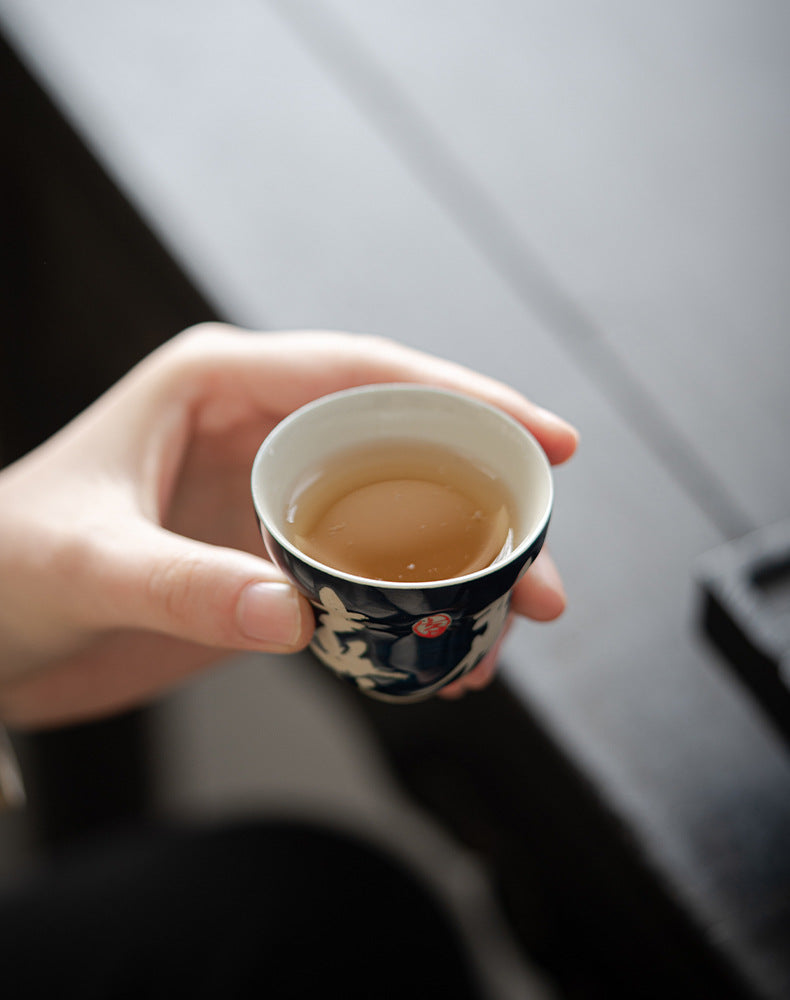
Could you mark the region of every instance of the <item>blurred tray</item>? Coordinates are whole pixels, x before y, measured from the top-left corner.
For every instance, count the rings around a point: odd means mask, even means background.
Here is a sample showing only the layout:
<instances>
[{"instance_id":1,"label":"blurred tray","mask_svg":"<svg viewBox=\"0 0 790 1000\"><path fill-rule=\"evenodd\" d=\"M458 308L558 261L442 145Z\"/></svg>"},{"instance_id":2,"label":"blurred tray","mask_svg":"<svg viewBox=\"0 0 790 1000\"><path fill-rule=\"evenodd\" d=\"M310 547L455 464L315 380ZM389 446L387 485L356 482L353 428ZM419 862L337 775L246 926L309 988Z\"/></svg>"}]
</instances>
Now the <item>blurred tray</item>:
<instances>
[{"instance_id":1,"label":"blurred tray","mask_svg":"<svg viewBox=\"0 0 790 1000\"><path fill-rule=\"evenodd\" d=\"M703 594L702 624L705 634L753 695L786 740L790 741L790 519L758 530L706 553L699 562L695 576Z\"/></svg>"}]
</instances>

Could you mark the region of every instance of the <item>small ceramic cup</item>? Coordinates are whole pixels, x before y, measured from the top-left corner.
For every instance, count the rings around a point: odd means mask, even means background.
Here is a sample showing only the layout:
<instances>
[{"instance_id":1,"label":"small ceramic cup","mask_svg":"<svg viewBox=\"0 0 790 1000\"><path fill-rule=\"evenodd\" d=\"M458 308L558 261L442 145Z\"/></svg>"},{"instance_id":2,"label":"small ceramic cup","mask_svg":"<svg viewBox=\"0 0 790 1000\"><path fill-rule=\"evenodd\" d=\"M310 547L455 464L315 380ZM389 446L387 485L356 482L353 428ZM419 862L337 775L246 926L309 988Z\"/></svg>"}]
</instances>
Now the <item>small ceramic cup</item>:
<instances>
[{"instance_id":1,"label":"small ceramic cup","mask_svg":"<svg viewBox=\"0 0 790 1000\"><path fill-rule=\"evenodd\" d=\"M393 702L420 701L474 668L493 646L506 620L512 587L536 558L545 540L553 503L553 484L549 462L534 436L503 411L472 398L447 390L410 384L385 384L360 387L321 397L288 416L274 428L259 449L252 470L252 497L269 556L310 600L315 610L316 628L310 648L320 661L370 696ZM515 504L514 542L508 554L482 570L456 578L423 583L399 583L359 577L331 568L302 553L287 537L286 511L298 483L335 451L383 440L406 438L448 447L487 467L503 480Z\"/></svg>"}]
</instances>

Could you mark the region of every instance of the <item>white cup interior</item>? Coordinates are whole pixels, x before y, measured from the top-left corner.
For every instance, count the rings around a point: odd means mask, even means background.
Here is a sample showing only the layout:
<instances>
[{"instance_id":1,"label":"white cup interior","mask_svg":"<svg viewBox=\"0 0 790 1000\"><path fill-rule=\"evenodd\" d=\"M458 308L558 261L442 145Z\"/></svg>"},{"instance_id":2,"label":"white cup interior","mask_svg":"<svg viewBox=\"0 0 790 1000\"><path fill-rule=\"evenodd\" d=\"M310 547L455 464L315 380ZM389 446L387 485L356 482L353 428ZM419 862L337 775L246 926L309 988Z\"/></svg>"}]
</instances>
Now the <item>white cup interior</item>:
<instances>
[{"instance_id":1,"label":"white cup interior","mask_svg":"<svg viewBox=\"0 0 790 1000\"><path fill-rule=\"evenodd\" d=\"M469 397L442 389L406 384L364 386L320 398L288 416L271 432L257 454L252 471L252 494L258 515L278 542L310 562L286 537L286 513L292 494L305 475L335 452L384 439L411 439L446 446L482 464L502 479L513 499L516 519L513 556L529 546L546 524L554 498L550 465L539 443L520 424L496 408ZM346 576L333 569L335 575Z\"/></svg>"}]
</instances>

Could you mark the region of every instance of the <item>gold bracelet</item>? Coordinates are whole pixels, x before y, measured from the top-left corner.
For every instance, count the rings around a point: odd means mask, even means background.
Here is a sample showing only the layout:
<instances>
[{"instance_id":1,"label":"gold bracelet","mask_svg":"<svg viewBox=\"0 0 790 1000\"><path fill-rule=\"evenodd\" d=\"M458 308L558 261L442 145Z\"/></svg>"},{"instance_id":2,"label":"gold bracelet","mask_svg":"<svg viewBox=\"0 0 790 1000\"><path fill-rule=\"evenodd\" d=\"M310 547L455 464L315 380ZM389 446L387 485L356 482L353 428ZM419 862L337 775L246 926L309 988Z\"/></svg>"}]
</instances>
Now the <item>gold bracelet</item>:
<instances>
[{"instance_id":1,"label":"gold bracelet","mask_svg":"<svg viewBox=\"0 0 790 1000\"><path fill-rule=\"evenodd\" d=\"M5 729L0 724L0 812L6 809L20 808L25 805L26 798L19 766L12 745Z\"/></svg>"}]
</instances>

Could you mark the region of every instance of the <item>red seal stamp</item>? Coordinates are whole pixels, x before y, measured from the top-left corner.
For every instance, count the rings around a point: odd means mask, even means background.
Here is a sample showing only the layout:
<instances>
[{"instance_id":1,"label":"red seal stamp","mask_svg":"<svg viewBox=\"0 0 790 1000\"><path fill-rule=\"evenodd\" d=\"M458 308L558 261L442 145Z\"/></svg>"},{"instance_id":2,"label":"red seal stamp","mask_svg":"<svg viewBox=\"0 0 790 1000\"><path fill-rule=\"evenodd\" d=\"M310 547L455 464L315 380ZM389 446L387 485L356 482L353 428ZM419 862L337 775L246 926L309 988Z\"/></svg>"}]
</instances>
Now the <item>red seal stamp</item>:
<instances>
[{"instance_id":1,"label":"red seal stamp","mask_svg":"<svg viewBox=\"0 0 790 1000\"><path fill-rule=\"evenodd\" d=\"M444 633L451 623L451 619L449 615L444 613L439 613L422 618L412 626L412 630L416 635L426 638L431 638L439 636Z\"/></svg>"}]
</instances>

